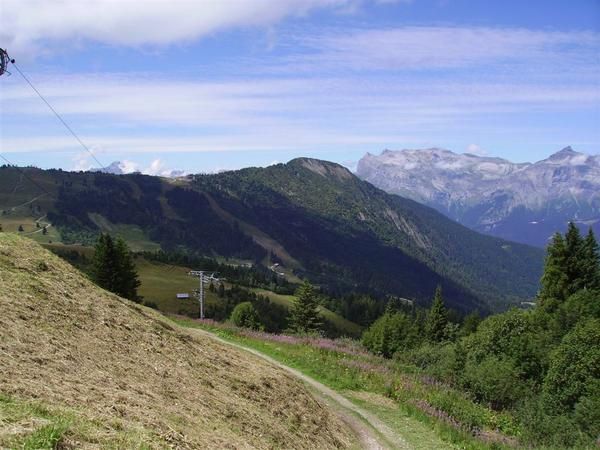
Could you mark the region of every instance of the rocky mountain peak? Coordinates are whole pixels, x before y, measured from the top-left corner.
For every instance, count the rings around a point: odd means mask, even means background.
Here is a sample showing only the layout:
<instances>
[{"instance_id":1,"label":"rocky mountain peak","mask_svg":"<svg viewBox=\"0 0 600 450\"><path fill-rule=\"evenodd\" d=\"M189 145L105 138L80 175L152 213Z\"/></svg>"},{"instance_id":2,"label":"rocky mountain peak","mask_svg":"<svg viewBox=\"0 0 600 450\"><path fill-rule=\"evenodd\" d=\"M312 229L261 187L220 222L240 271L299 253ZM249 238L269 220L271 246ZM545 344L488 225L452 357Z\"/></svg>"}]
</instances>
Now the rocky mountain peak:
<instances>
[{"instance_id":1,"label":"rocky mountain peak","mask_svg":"<svg viewBox=\"0 0 600 450\"><path fill-rule=\"evenodd\" d=\"M575 151L569 146L536 163L514 163L501 158L468 154L458 154L448 150L434 148L418 150L384 151L380 156L368 155L359 161L356 172L358 176L388 192L410 198L433 207L452 218L478 231L521 242L544 246L547 238L556 231L562 230L568 221L574 220L600 229L600 155L593 156Z\"/></svg>"}]
</instances>

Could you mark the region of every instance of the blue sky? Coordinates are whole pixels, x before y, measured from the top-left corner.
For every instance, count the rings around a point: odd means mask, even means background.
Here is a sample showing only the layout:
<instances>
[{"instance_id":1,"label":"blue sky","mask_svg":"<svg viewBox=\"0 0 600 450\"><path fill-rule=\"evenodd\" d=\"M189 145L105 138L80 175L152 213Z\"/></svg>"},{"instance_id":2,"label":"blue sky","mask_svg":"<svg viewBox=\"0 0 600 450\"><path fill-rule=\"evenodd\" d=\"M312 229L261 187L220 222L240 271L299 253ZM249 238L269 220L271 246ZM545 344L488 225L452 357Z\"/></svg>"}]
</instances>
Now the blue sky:
<instances>
[{"instance_id":1,"label":"blue sky","mask_svg":"<svg viewBox=\"0 0 600 450\"><path fill-rule=\"evenodd\" d=\"M0 43L104 164L120 159L128 169L160 174L176 168L191 172L206 172L287 161L301 155L336 161L351 166L366 152L378 153L384 149L443 147L451 150L499 156L516 161L536 161L566 146L588 153L600 154L600 2L596 0L509 1L467 0L169 0L0 0ZM18 75L0 77L0 152L16 164L84 170L95 164Z\"/></svg>"}]
</instances>

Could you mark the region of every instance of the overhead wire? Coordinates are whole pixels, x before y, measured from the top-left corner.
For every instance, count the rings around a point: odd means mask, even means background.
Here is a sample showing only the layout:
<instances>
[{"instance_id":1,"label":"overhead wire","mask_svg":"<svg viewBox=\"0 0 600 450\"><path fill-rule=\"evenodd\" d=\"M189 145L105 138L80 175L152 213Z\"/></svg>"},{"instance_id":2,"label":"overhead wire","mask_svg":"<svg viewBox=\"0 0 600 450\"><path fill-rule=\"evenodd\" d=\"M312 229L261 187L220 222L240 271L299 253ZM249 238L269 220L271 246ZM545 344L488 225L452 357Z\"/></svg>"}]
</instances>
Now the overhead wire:
<instances>
[{"instance_id":1,"label":"overhead wire","mask_svg":"<svg viewBox=\"0 0 600 450\"><path fill-rule=\"evenodd\" d=\"M28 175L22 168L14 164L4 156L0 153L0 158L4 160L10 166L18 170L24 177L41 190L46 194L52 197L54 197L54 195Z\"/></svg>"},{"instance_id":2,"label":"overhead wire","mask_svg":"<svg viewBox=\"0 0 600 450\"><path fill-rule=\"evenodd\" d=\"M6 60L12 64L21 76L37 95L47 106L58 119L76 140L80 144L82 148L88 152L93 159L98 165L101 170L104 166L89 147L84 142L43 95L35 86L33 83L17 65L12 59L8 58ZM37 187L44 193L52 197L56 197L54 195L27 174L25 170L10 161L10 160L0 153L0 158L6 162L10 166L19 171L21 175Z\"/></svg>"},{"instance_id":3,"label":"overhead wire","mask_svg":"<svg viewBox=\"0 0 600 450\"><path fill-rule=\"evenodd\" d=\"M83 141L49 102L34 85L28 77L21 70L14 61L11 61L12 64L19 73L28 84L39 97L48 107L65 127L73 136L78 142L90 155L98 165L101 170L105 167L99 160L92 151Z\"/></svg>"}]
</instances>

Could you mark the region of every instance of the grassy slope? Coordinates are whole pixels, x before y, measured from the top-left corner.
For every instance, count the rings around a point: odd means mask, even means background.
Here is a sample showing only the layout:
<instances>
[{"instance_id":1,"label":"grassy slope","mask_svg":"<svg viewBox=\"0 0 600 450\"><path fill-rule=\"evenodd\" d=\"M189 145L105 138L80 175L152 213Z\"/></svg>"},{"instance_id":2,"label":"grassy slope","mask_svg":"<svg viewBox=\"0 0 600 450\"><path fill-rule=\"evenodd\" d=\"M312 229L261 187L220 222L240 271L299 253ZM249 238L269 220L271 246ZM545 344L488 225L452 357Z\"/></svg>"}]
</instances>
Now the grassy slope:
<instances>
[{"instance_id":1,"label":"grassy slope","mask_svg":"<svg viewBox=\"0 0 600 450\"><path fill-rule=\"evenodd\" d=\"M188 276L189 268L150 261L140 257L135 260L141 284L138 292L143 298L145 302L151 302L155 304L158 310L166 314L174 314L192 316L197 316L199 307L196 299L193 295L193 291L198 288L198 279ZM339 330L353 336L359 336L362 331L360 326L325 308L320 307L321 314ZM271 291L256 288L250 290L267 297L275 303L290 308L295 296L277 294ZM64 251L75 251L89 258L93 255L92 248L78 245L66 245L59 243L43 244L47 248L58 249ZM206 305L217 304L220 300L216 294L206 289L205 294ZM176 299L176 293L189 293L193 298L182 300Z\"/></svg>"},{"instance_id":2,"label":"grassy slope","mask_svg":"<svg viewBox=\"0 0 600 450\"><path fill-rule=\"evenodd\" d=\"M304 387L283 372L251 356L208 339L194 337L149 309L138 306L99 289L66 263L31 241L9 233L0 233L0 368L0 448L46 448L58 445L77 448L166 448L259 447L329 448L351 446L349 430L310 396Z\"/></svg>"},{"instance_id":3,"label":"grassy slope","mask_svg":"<svg viewBox=\"0 0 600 450\"><path fill-rule=\"evenodd\" d=\"M338 329L344 331L353 336L360 336L362 331L362 327L355 323L350 321L328 309L320 306L319 311L321 315L332 323ZM257 293L267 297L275 303L286 307L290 308L295 300L295 296L278 294L264 289L255 288L251 290Z\"/></svg>"},{"instance_id":4,"label":"grassy slope","mask_svg":"<svg viewBox=\"0 0 600 450\"><path fill-rule=\"evenodd\" d=\"M139 294L144 297L144 301L155 303L160 311L169 314L198 315L198 303L193 294L194 289L198 289L198 279L188 275L189 269L184 267L148 261L139 257L136 261L136 265L141 283ZM218 297L206 288L205 297L207 304L218 301ZM192 298L183 300L176 299L176 293L189 293Z\"/></svg>"},{"instance_id":5,"label":"grassy slope","mask_svg":"<svg viewBox=\"0 0 600 450\"><path fill-rule=\"evenodd\" d=\"M294 338L290 339L217 327L195 321L177 319L177 323L191 327L200 327L217 334L225 339L259 351L290 367L297 369L341 393L354 402L374 414L387 425L402 435L412 447L426 449L453 448L473 449L506 448L513 447L502 443L503 438L513 442L515 438L505 436L519 433L509 415L492 411L485 407L474 403L458 391L444 385L432 383L427 377L423 377L413 368L401 366L389 360L365 353L355 346L342 343L340 352L332 348L329 340L316 340L308 342ZM480 438L475 438L467 429L482 429Z\"/></svg>"},{"instance_id":6,"label":"grassy slope","mask_svg":"<svg viewBox=\"0 0 600 450\"><path fill-rule=\"evenodd\" d=\"M186 292L192 294L194 289L198 289L198 280L187 275L189 268L148 261L139 257L136 263L141 283L139 294L144 297L144 301L154 302L160 311L169 314L197 315L198 305L195 299L180 300L176 299L175 293ZM325 308L320 307L320 313L339 330L353 336L361 335L362 327ZM295 298L294 296L277 294L264 289L255 288L250 290L268 298L275 303L290 308ZM205 294L206 305L220 301L218 296L206 289Z\"/></svg>"}]
</instances>

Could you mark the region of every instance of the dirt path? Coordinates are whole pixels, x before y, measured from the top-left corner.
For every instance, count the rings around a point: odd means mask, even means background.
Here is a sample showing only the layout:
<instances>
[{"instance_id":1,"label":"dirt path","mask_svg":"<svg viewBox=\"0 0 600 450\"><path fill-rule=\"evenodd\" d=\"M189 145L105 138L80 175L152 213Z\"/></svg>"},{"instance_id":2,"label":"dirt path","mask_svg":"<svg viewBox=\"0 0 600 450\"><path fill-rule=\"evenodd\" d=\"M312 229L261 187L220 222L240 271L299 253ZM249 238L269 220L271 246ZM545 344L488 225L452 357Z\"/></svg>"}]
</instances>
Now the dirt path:
<instances>
[{"instance_id":1,"label":"dirt path","mask_svg":"<svg viewBox=\"0 0 600 450\"><path fill-rule=\"evenodd\" d=\"M297 370L287 366L268 356L256 350L223 339L209 332L195 328L188 330L203 334L223 343L253 354L286 371L307 384L315 395L335 411L340 417L345 422L353 429L359 438L363 448L369 450L392 449L411 449L408 443L399 435L371 413L356 405L339 393Z\"/></svg>"}]
</instances>

